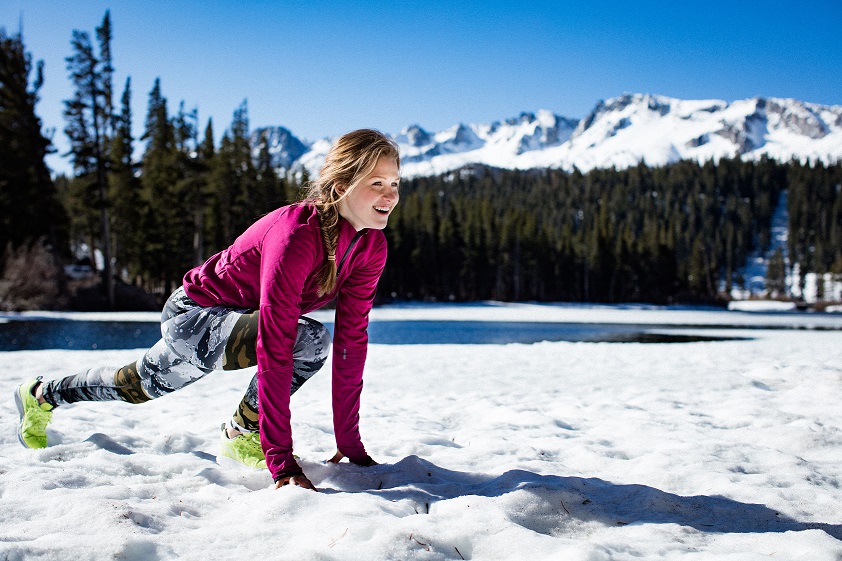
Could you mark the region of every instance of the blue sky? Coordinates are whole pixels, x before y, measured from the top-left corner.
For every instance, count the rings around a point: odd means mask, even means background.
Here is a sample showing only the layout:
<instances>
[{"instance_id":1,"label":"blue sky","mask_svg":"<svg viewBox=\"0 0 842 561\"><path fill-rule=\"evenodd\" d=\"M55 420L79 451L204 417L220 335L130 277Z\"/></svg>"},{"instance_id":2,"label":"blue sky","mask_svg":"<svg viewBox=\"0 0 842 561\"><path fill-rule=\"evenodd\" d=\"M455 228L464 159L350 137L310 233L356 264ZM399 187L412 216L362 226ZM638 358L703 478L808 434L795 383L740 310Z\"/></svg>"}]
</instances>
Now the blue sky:
<instances>
[{"instance_id":1,"label":"blue sky","mask_svg":"<svg viewBox=\"0 0 842 561\"><path fill-rule=\"evenodd\" d=\"M0 0L0 26L14 34L22 21L25 44L35 59L45 60L45 82L38 111L46 127L55 129L54 142L66 151L62 101L72 95L64 63L73 29L93 31L110 8L114 35L115 88L119 93L130 74L136 134L140 135L148 94L157 76L173 112L183 99L188 109L198 107L202 128L211 117L218 137L229 126L234 108L248 98L251 127L283 125L300 137L312 140L361 127L374 127L393 134L412 123L434 131L462 122L490 122L541 109L579 119L599 101L629 92L652 93L687 99L741 99L754 96L792 97L822 104L842 104L842 4L839 0L787 2L702 1L698 2L554 2L436 1L394 2L202 0L196 1ZM61 166L53 156L51 166Z\"/></svg>"}]
</instances>

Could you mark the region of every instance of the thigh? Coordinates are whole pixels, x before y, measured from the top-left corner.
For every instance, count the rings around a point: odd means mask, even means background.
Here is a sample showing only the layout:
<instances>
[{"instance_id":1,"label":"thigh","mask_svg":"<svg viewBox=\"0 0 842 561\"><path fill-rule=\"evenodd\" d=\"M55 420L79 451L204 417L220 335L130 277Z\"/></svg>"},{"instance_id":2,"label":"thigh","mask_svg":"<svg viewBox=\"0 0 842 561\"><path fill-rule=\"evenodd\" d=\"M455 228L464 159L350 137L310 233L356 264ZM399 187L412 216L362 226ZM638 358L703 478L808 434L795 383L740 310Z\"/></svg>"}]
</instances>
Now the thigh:
<instances>
[{"instance_id":1,"label":"thigh","mask_svg":"<svg viewBox=\"0 0 842 561\"><path fill-rule=\"evenodd\" d=\"M317 321L302 315L298 320L296 341L293 346L293 363L295 372L308 372L312 373L318 370L326 360L331 343L330 333L324 325ZM223 356L223 370L233 370L257 366L256 348L259 314L258 310L246 313L241 313L230 331Z\"/></svg>"},{"instance_id":2,"label":"thigh","mask_svg":"<svg viewBox=\"0 0 842 561\"><path fill-rule=\"evenodd\" d=\"M201 307L184 294L183 290L177 290L169 299L163 313L162 324L162 337L169 349L180 359L204 371L219 370L224 369L227 361L227 349L232 338L236 339L237 326L243 324L243 317L256 316L257 312L245 309L237 309L218 306L212 307ZM250 321L244 322L250 325Z\"/></svg>"}]
</instances>

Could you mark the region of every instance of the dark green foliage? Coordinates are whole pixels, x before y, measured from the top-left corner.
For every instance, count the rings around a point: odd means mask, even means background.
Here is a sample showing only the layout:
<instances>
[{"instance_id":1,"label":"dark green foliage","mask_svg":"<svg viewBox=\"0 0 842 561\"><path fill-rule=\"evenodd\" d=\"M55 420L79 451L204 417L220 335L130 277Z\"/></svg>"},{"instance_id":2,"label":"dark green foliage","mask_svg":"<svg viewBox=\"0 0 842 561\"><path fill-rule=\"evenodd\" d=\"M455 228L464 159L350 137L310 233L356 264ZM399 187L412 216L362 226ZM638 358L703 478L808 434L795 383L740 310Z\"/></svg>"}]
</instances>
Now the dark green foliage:
<instances>
[{"instance_id":1,"label":"dark green foliage","mask_svg":"<svg viewBox=\"0 0 842 561\"><path fill-rule=\"evenodd\" d=\"M787 174L789 186L788 202L790 222L789 245L790 261L802 263L802 269L819 273L832 272L839 274L842 263L842 164L830 166L819 163L812 165L790 163Z\"/></svg>"},{"instance_id":2,"label":"dark green foliage","mask_svg":"<svg viewBox=\"0 0 842 561\"><path fill-rule=\"evenodd\" d=\"M102 274L109 304L112 308L115 304L114 281L112 269L108 173L114 128L112 96L112 78L113 70L110 47L111 35L110 12L106 11L102 24L95 30L100 51L97 55L87 32L74 30L71 42L73 54L66 59L67 67L74 89L73 97L65 102L66 133L71 143L71 153L78 187L86 200L80 210L90 215L96 214L99 219L98 240L93 227L94 222L89 216L81 221L92 229L89 233L92 248L99 247L103 254L104 266Z\"/></svg>"},{"instance_id":3,"label":"dark green foliage","mask_svg":"<svg viewBox=\"0 0 842 561\"><path fill-rule=\"evenodd\" d=\"M189 264L192 260L188 250L188 242L193 220L192 212L186 212L184 196L179 187L184 175L181 149L177 141L175 121L169 117L166 100L162 95L160 81L156 80L150 93L144 135L140 138L146 141L146 149L141 162L142 170L141 180L143 204L142 217L135 222L144 232L144 251L145 273L149 285L168 293L174 288L184 272L185 264Z\"/></svg>"},{"instance_id":4,"label":"dark green foliage","mask_svg":"<svg viewBox=\"0 0 842 561\"><path fill-rule=\"evenodd\" d=\"M143 207L141 195L141 183L137 175L137 164L133 158L132 116L130 107L131 99L131 81L129 77L126 82L121 99L121 109L119 114L114 116L114 137L111 144L110 157L108 199L111 203L111 209L113 253L119 266L126 272L129 279L142 278L145 268L143 262L143 245L144 233L137 226L138 220L142 215Z\"/></svg>"},{"instance_id":5,"label":"dark green foliage","mask_svg":"<svg viewBox=\"0 0 842 561\"><path fill-rule=\"evenodd\" d=\"M786 287L786 266L784 256L780 247L773 254L769 260L767 269L766 284L770 296L774 298L784 296Z\"/></svg>"},{"instance_id":6,"label":"dark green foliage","mask_svg":"<svg viewBox=\"0 0 842 561\"><path fill-rule=\"evenodd\" d=\"M260 215L259 207L261 202L256 195L257 174L251 154L247 104L245 100L235 111L230 129L223 135L220 146L211 164L209 180L209 188L213 203L210 226L213 231L212 248L217 251L226 246Z\"/></svg>"},{"instance_id":7,"label":"dark green foliage","mask_svg":"<svg viewBox=\"0 0 842 561\"><path fill-rule=\"evenodd\" d=\"M700 165L685 161L661 168L634 167L624 170L594 170L587 174L562 172L557 170L507 171L479 167L434 178L419 178L403 182L402 197L387 233L391 249L389 265L381 285L382 292L400 297L445 300L497 299L501 300L622 301L670 302L679 300L712 301L723 283L728 287L753 248L768 246L771 216L781 191L787 186L787 166L764 159L758 162L728 160Z\"/></svg>"},{"instance_id":8,"label":"dark green foliage","mask_svg":"<svg viewBox=\"0 0 842 561\"><path fill-rule=\"evenodd\" d=\"M20 36L7 36L6 31L0 27L0 247L4 250L10 244L13 249L42 238L54 249L65 248L67 243L67 216L58 199L56 189L44 160L52 145L41 131L41 122L34 112L42 82L42 63L36 64L36 76L31 89L29 81L32 64L31 56L26 51Z\"/></svg>"}]
</instances>

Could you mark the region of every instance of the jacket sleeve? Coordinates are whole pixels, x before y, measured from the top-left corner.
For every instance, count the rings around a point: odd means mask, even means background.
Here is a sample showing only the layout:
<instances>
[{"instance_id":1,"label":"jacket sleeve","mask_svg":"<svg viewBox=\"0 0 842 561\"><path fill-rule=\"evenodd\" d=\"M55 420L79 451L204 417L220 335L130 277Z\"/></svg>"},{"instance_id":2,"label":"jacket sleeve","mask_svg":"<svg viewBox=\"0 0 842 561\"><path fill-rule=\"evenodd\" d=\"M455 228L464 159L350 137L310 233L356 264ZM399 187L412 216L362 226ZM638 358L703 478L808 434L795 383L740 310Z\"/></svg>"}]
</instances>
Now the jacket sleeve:
<instances>
[{"instance_id":1,"label":"jacket sleeve","mask_svg":"<svg viewBox=\"0 0 842 561\"><path fill-rule=\"evenodd\" d=\"M293 456L289 401L293 368L292 353L296 337L302 291L309 273L318 265L320 244L309 228L299 228L288 231L282 222L266 232L261 256L260 287L260 301L257 343L259 417L260 440L266 458L267 466L276 482L284 476L303 474Z\"/></svg>"},{"instance_id":2,"label":"jacket sleeve","mask_svg":"<svg viewBox=\"0 0 842 561\"><path fill-rule=\"evenodd\" d=\"M375 295L377 284L385 266L387 252L385 238L381 231L372 231L369 235L377 236L366 262L354 269L341 287L337 298L335 318L333 356L332 399L335 436L338 450L356 464L365 464L370 460L362 443L359 430L360 399L363 383L363 372L367 353L368 339L367 331L369 315Z\"/></svg>"}]
</instances>

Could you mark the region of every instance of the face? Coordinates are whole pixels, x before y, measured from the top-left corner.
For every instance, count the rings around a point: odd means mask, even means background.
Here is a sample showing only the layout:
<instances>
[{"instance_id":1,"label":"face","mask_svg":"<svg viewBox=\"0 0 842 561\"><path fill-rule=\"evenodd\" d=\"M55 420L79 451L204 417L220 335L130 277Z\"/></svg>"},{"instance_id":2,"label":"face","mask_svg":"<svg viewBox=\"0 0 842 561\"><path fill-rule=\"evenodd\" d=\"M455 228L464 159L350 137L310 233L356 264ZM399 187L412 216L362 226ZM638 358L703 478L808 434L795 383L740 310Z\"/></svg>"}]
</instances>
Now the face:
<instances>
[{"instance_id":1,"label":"face","mask_svg":"<svg viewBox=\"0 0 842 561\"><path fill-rule=\"evenodd\" d=\"M399 186L400 178L397 164L394 159L381 156L372 172L359 181L339 204L339 214L344 218L358 231L364 228L381 229L386 227L389 216L399 201Z\"/></svg>"}]
</instances>

